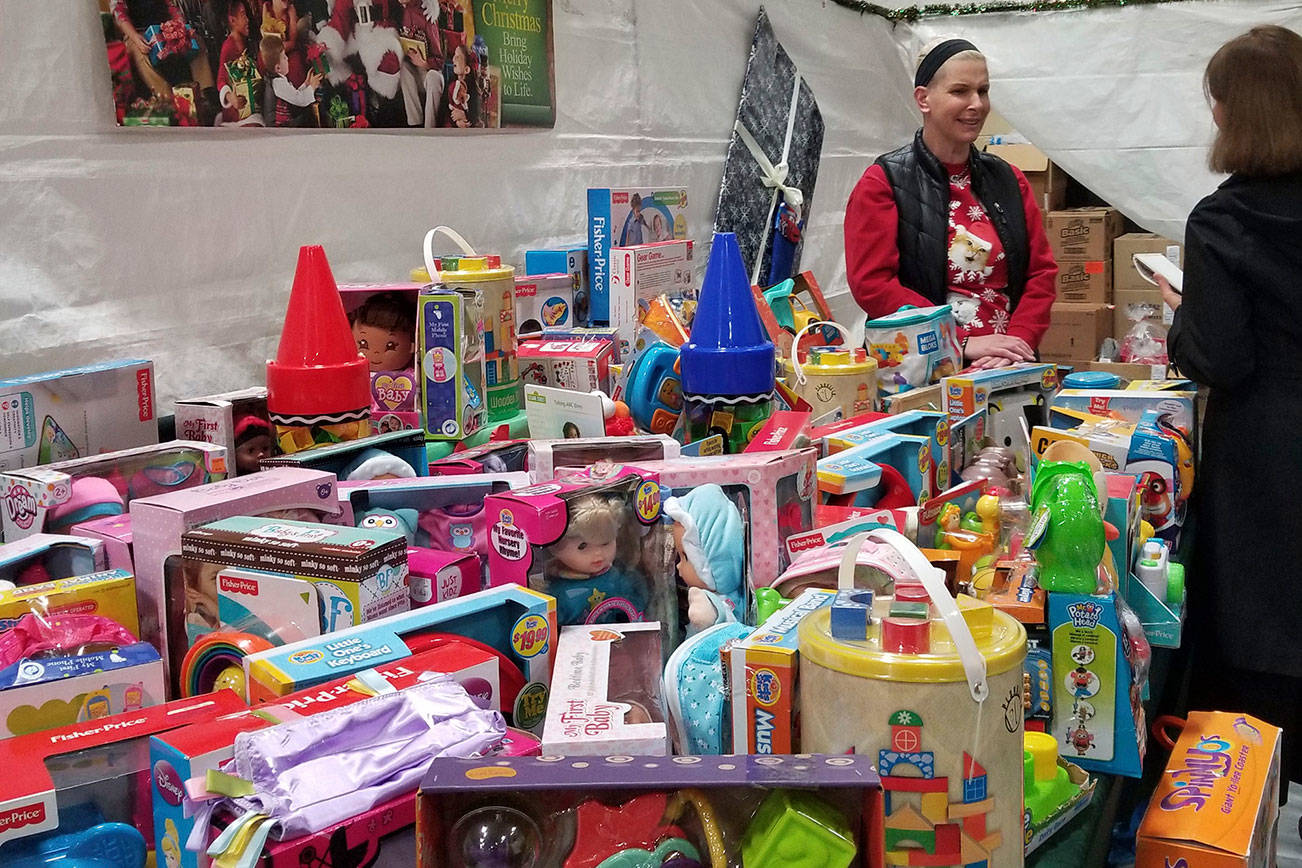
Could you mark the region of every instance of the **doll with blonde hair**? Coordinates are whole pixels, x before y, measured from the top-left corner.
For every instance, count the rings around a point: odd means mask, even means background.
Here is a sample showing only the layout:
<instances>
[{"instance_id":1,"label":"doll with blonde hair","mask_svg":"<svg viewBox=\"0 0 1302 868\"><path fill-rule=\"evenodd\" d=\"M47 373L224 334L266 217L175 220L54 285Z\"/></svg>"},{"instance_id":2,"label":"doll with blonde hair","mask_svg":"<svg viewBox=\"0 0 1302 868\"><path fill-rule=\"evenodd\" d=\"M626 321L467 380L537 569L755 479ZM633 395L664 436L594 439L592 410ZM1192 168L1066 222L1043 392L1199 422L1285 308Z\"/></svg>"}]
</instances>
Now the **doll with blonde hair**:
<instances>
[{"instance_id":1,"label":"doll with blonde hair","mask_svg":"<svg viewBox=\"0 0 1302 868\"><path fill-rule=\"evenodd\" d=\"M624 535L627 505L623 498L596 494L585 494L571 501L568 508L568 522L564 535L547 549L549 560L545 568L544 592L556 597L558 624L563 625L641 621L646 610L648 594L644 578L620 565L620 542Z\"/></svg>"}]
</instances>

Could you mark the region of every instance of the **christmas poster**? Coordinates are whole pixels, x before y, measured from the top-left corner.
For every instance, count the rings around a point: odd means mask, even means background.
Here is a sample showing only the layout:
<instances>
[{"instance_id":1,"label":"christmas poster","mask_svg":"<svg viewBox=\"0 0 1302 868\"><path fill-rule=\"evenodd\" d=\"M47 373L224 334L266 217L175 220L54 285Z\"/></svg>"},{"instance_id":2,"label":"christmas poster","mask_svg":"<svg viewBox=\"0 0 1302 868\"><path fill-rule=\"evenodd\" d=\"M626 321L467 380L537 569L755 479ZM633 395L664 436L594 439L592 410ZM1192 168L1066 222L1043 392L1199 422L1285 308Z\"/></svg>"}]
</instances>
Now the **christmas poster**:
<instances>
[{"instance_id":1,"label":"christmas poster","mask_svg":"<svg viewBox=\"0 0 1302 868\"><path fill-rule=\"evenodd\" d=\"M550 127L555 123L552 0L109 0L102 17L117 120L121 126L181 126L329 128L490 129L508 127Z\"/></svg>"}]
</instances>

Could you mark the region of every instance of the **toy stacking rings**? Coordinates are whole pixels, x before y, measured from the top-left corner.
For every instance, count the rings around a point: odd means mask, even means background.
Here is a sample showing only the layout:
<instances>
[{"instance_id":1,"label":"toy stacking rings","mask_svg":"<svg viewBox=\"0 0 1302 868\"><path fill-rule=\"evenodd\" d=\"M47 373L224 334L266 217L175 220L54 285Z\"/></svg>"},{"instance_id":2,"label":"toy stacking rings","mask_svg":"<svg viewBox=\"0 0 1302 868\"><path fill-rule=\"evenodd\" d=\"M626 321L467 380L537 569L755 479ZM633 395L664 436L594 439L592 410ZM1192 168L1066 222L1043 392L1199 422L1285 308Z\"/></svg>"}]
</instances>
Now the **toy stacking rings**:
<instances>
[{"instance_id":1,"label":"toy stacking rings","mask_svg":"<svg viewBox=\"0 0 1302 868\"><path fill-rule=\"evenodd\" d=\"M243 666L244 657L272 648L272 644L264 638L247 633L231 632L214 632L202 636L188 651L181 665L180 678L181 695L187 698L208 693L221 688L232 688L248 701Z\"/></svg>"}]
</instances>

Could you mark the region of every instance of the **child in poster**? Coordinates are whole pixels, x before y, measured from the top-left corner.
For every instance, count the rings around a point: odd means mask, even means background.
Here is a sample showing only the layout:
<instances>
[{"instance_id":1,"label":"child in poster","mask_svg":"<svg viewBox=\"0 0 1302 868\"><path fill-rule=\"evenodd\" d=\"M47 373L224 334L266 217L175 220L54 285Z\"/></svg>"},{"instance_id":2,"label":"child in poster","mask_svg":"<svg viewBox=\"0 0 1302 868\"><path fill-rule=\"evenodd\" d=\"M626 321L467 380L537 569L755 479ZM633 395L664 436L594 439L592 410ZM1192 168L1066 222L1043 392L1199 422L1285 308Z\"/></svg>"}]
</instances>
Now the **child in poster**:
<instances>
[{"instance_id":1,"label":"child in poster","mask_svg":"<svg viewBox=\"0 0 1302 868\"><path fill-rule=\"evenodd\" d=\"M408 126L433 128L437 117L439 101L444 89L444 54L438 23L439 11L437 0L398 0L402 6L402 18L399 30L399 39L403 46L404 56L400 77L400 82L407 118Z\"/></svg>"},{"instance_id":2,"label":"child in poster","mask_svg":"<svg viewBox=\"0 0 1302 868\"><path fill-rule=\"evenodd\" d=\"M452 52L452 75L445 88L441 122L437 125L444 127L469 128L478 126L479 108L479 91L474 74L474 55L466 45L460 44Z\"/></svg>"},{"instance_id":3,"label":"child in poster","mask_svg":"<svg viewBox=\"0 0 1302 868\"><path fill-rule=\"evenodd\" d=\"M269 100L274 97L274 126L280 127L301 126L315 126L313 115L305 110L315 102L315 92L322 80L319 74L309 71L302 85L295 87L288 78L290 66L281 38L273 34L262 37L260 51L263 68L267 70L272 82L269 92Z\"/></svg>"}]
</instances>

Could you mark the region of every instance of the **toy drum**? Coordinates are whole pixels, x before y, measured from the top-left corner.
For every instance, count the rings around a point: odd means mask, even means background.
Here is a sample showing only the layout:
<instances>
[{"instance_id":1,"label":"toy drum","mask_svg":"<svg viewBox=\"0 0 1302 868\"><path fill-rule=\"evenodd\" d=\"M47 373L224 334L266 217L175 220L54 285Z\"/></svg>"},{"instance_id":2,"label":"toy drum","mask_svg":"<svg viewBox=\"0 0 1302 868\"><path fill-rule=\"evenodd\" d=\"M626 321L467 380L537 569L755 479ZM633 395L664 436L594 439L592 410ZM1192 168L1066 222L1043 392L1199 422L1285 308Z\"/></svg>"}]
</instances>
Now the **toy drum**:
<instances>
[{"instance_id":1,"label":"toy drum","mask_svg":"<svg viewBox=\"0 0 1302 868\"><path fill-rule=\"evenodd\" d=\"M1023 669L1027 639L1023 625L984 602L964 596L955 601L945 590L944 577L907 539L893 530L877 529L856 537L847 545L838 579L842 589L833 605L807 616L799 627L801 752L870 755L877 763L884 794L884 853L870 854L872 863L1023 866ZM877 567L894 579L894 597L878 597L852 588L854 564L864 562L864 551ZM917 850L928 855L916 862L912 856Z\"/></svg>"},{"instance_id":2,"label":"toy drum","mask_svg":"<svg viewBox=\"0 0 1302 868\"><path fill-rule=\"evenodd\" d=\"M424 241L426 269L433 280L451 289L479 292L483 306L482 335L486 393L487 422L496 423L517 415L523 408L522 391L516 351L515 296L514 267L502 264L500 256L481 256L456 232L446 227L437 227L428 232ZM443 233L461 247L464 255L433 257L432 242L436 233Z\"/></svg>"},{"instance_id":3,"label":"toy drum","mask_svg":"<svg viewBox=\"0 0 1302 868\"><path fill-rule=\"evenodd\" d=\"M862 347L851 347L847 331L840 324L819 321L809 323L796 335L794 346L799 347L801 337L811 328L829 326L841 332L847 343L842 346L815 346L808 349L803 364L799 357L800 351L794 350L792 359L782 359L786 384L811 406L811 418L816 419L834 410L840 410L842 419L877 409L877 364Z\"/></svg>"}]
</instances>

